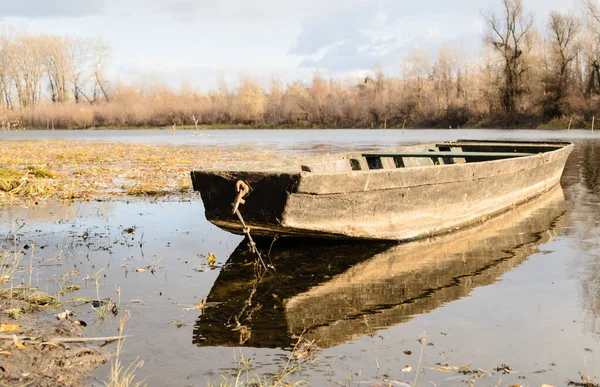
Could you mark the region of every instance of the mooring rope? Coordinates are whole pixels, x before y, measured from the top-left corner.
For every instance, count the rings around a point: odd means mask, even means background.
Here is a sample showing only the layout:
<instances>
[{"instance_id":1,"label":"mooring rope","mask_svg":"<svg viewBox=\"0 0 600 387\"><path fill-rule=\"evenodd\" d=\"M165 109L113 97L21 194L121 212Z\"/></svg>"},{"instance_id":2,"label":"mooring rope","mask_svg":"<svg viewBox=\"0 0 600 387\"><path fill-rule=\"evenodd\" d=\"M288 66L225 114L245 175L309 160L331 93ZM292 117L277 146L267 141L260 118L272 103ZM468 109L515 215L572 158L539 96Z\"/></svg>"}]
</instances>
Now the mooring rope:
<instances>
[{"instance_id":1,"label":"mooring rope","mask_svg":"<svg viewBox=\"0 0 600 387\"><path fill-rule=\"evenodd\" d=\"M267 267L251 235L250 231L250 227L247 226L239 210L239 206L245 203L244 197L250 192L250 188L244 181L240 180L236 182L236 188L237 196L233 204L232 203L233 208L232 213L236 215L240 221L243 227L243 232L249 240L248 246L249 245L251 251L256 254L261 264L266 271Z\"/></svg>"}]
</instances>

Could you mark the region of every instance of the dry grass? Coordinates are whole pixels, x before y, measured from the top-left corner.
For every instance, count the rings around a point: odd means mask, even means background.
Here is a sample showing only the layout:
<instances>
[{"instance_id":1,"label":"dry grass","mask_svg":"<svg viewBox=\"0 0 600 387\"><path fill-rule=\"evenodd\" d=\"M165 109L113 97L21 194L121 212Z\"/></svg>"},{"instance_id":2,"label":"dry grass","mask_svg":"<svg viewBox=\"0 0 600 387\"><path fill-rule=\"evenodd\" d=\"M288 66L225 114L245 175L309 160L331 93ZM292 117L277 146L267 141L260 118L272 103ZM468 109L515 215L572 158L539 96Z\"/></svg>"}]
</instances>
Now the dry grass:
<instances>
[{"instance_id":1,"label":"dry grass","mask_svg":"<svg viewBox=\"0 0 600 387\"><path fill-rule=\"evenodd\" d=\"M53 197L65 199L92 199L126 195L141 196L181 195L192 191L189 174L191 170L209 167L220 163L256 160L272 160L277 155L251 149L205 148L182 146L112 143L97 143L65 140L39 141L26 141L0 141L0 147L4 150L0 155L0 202L13 198L26 198Z\"/></svg>"},{"instance_id":2,"label":"dry grass","mask_svg":"<svg viewBox=\"0 0 600 387\"><path fill-rule=\"evenodd\" d=\"M53 180L56 176L51 172L46 169L34 166L30 166L24 169L0 168L0 191L10 195L23 197L24 196L30 197L39 196L44 196L56 191L56 184Z\"/></svg>"},{"instance_id":3,"label":"dry grass","mask_svg":"<svg viewBox=\"0 0 600 387\"><path fill-rule=\"evenodd\" d=\"M12 250L0 250L0 285L10 281L13 277L14 272L15 272L20 261L23 255L15 248Z\"/></svg>"},{"instance_id":4,"label":"dry grass","mask_svg":"<svg viewBox=\"0 0 600 387\"><path fill-rule=\"evenodd\" d=\"M123 347L123 334L125 325L128 320L130 312L125 310L125 316L120 320L119 329L119 339L117 345L116 356L115 360L111 363L111 372L110 379L104 384L108 387L128 387L132 386L139 387L145 385L144 381L135 382L136 376L136 371L144 366L143 360L136 360L127 367L123 365L120 359L120 355Z\"/></svg>"}]
</instances>

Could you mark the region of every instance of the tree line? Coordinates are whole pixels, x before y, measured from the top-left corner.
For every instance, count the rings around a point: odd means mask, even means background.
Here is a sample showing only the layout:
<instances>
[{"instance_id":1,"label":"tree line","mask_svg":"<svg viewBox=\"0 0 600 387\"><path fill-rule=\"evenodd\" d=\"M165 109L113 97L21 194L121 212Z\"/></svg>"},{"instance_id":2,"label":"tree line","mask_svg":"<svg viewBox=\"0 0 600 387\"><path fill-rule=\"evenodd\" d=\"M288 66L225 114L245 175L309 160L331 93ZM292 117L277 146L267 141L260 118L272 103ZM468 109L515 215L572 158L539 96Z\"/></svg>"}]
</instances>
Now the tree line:
<instances>
[{"instance_id":1,"label":"tree line","mask_svg":"<svg viewBox=\"0 0 600 387\"><path fill-rule=\"evenodd\" d=\"M477 57L468 56L464 47L442 46L435 55L415 47L401 62L398 76L389 76L376 67L369 76L344 80L327 79L317 71L310 83L296 82L284 85L276 79L265 85L248 78L232 88L225 83L208 93L201 93L185 85L175 90L156 80L127 84L107 79L105 68L111 51L103 38L85 39L9 30L0 35L0 120L3 129L9 126L68 128L192 125L246 125L260 127L381 128L402 127L511 127L565 126L582 127L588 124L600 109L600 7L596 0L582 0L577 13L551 12L541 29L534 21L534 15L525 13L522 0L500 0L500 11L481 11L487 34Z\"/></svg>"}]
</instances>

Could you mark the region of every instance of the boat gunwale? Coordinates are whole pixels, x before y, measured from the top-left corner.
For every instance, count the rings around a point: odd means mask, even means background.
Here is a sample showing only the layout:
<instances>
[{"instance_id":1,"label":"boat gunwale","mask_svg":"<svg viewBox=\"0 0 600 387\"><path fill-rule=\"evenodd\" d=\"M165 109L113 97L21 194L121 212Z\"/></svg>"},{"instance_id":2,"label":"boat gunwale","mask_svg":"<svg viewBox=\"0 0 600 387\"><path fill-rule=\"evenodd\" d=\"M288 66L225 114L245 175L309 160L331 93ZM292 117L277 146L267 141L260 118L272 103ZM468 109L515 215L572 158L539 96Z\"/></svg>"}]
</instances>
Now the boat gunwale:
<instances>
[{"instance_id":1,"label":"boat gunwale","mask_svg":"<svg viewBox=\"0 0 600 387\"><path fill-rule=\"evenodd\" d=\"M505 144L510 146L518 144L525 146L529 144L536 146L548 145L549 146L560 146L554 149L525 156L506 158L500 158L493 160L485 160L476 162L406 167L343 171L325 172L311 172L298 169L304 163L311 161L331 162L341 160L349 160L352 158L362 157L365 152L358 152L342 153L304 158L292 161L293 167L277 167L265 169L225 169L215 168L194 170L194 172L205 173L224 173L239 174L244 173L263 174L266 176L286 175L315 176L358 175L375 175L392 172L405 173L412 171L427 169L434 167L441 169L449 167L454 167L468 165L494 165L489 163L513 161L518 160L529 160L532 158L538 158L542 155L551 155L563 151L567 148L573 148L574 144L571 142L501 142L496 142L485 140L478 141L470 140L459 140L450 142L434 142L402 146L398 148L385 149L375 152L380 153L390 152L411 147L435 146L443 144L446 146L453 144L459 145L461 141L463 142L487 144L488 143L499 146ZM243 164L244 167L251 167L253 163ZM265 162L256 162L256 164L262 164ZM404 159L411 156L403 156Z\"/></svg>"},{"instance_id":2,"label":"boat gunwale","mask_svg":"<svg viewBox=\"0 0 600 387\"><path fill-rule=\"evenodd\" d=\"M356 170L341 172L317 172L297 171L303 176L327 176L332 175L359 174L373 174L416 170L429 169L433 167L441 169L450 167L454 167L468 165L479 165L491 163L501 163L511 161L526 160L530 160L533 158L538 158L542 155L549 155L558 153L565 150L566 148L573 147L573 143L568 142L566 143L558 143L564 145L556 149L524 156L508 158L500 158L493 160L486 160L466 163L444 164L437 165L417 166L393 168L383 169ZM361 152L357 153L353 153L339 154L349 159L353 156L362 156L365 152ZM424 146L434 144L442 144L439 142L433 143L417 144L417 146ZM376 152L379 153L386 153L386 150ZM411 156L401 156L404 158L408 158ZM256 173L261 173L261 171L256 171ZM522 143L526 145L531 143ZM550 145L553 143L548 143L546 144Z\"/></svg>"},{"instance_id":3,"label":"boat gunwale","mask_svg":"<svg viewBox=\"0 0 600 387\"><path fill-rule=\"evenodd\" d=\"M524 171L541 167L546 175L546 166L566 159L572 151L573 145L571 144L556 150L524 157L484 161L480 162L439 165L389 169L360 170L337 173L321 173L301 172L301 179L296 191L290 194L295 195L339 195L364 192L373 192L398 189L402 189L478 180L495 179L500 176L510 175L517 170ZM334 184L330 184L329 179L342 178L354 180L351 184L345 183L343 189ZM537 159L544 162L530 165ZM497 170L500 166L505 170ZM553 176L546 176L547 180Z\"/></svg>"}]
</instances>

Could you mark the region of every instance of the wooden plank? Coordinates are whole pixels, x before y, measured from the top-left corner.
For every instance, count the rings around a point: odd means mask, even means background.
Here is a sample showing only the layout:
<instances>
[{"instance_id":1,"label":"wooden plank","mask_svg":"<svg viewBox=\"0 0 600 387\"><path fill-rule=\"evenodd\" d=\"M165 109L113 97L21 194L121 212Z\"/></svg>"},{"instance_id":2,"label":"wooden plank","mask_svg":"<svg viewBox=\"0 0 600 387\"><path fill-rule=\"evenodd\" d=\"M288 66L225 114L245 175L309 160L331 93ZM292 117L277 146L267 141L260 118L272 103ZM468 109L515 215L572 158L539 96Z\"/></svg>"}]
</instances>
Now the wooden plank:
<instances>
[{"instance_id":1,"label":"wooden plank","mask_svg":"<svg viewBox=\"0 0 600 387\"><path fill-rule=\"evenodd\" d=\"M306 164L301 165L301 170L305 172L322 173L344 173L352 171L352 167L351 162L347 159L338 160L329 162L316 163L310 164Z\"/></svg>"},{"instance_id":2,"label":"wooden plank","mask_svg":"<svg viewBox=\"0 0 600 387\"><path fill-rule=\"evenodd\" d=\"M537 143L519 143L501 142L491 143L472 141L465 141L463 142L451 142L435 143L436 147L454 147L471 146L475 146L485 148L509 147L518 149L519 148L529 148L552 149L559 149L565 146L561 144Z\"/></svg>"},{"instance_id":3,"label":"wooden plank","mask_svg":"<svg viewBox=\"0 0 600 387\"><path fill-rule=\"evenodd\" d=\"M507 152L462 152L440 151L438 152L392 152L370 153L364 153L361 155L368 158L383 157L397 157L410 158L417 157L415 158L448 157L471 158L479 158L477 159L486 158L493 159L506 158L525 157L535 155L535 153Z\"/></svg>"},{"instance_id":4,"label":"wooden plank","mask_svg":"<svg viewBox=\"0 0 600 387\"><path fill-rule=\"evenodd\" d=\"M540 141L530 140L526 141L518 140L487 140L465 139L459 139L454 143L463 143L468 142L482 144L487 144L485 143L494 144L502 144L521 145L525 146L532 145L546 145L553 146L558 145L562 147L568 146L571 142L557 141Z\"/></svg>"},{"instance_id":5,"label":"wooden plank","mask_svg":"<svg viewBox=\"0 0 600 387\"><path fill-rule=\"evenodd\" d=\"M382 162L383 169L394 169L396 168L396 164L394 158L392 157L382 157L381 160L381 164Z\"/></svg>"}]
</instances>

